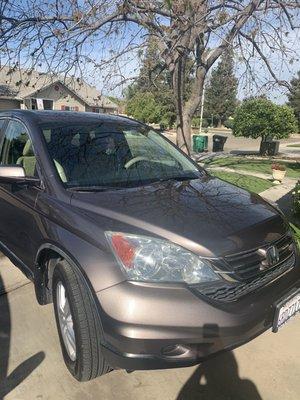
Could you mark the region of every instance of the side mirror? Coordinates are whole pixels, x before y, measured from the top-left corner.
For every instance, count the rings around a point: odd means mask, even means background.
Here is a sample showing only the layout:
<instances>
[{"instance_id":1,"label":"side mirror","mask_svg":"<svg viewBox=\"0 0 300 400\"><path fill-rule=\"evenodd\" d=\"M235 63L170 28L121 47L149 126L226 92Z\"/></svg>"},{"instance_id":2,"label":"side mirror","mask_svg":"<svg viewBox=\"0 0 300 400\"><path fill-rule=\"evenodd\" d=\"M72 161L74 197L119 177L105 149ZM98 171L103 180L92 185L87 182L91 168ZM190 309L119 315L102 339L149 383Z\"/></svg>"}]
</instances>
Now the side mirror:
<instances>
[{"instance_id":1,"label":"side mirror","mask_svg":"<svg viewBox=\"0 0 300 400\"><path fill-rule=\"evenodd\" d=\"M26 177L24 168L22 166L16 165L0 165L0 183L14 184L25 185L38 186L40 183L40 179L35 177Z\"/></svg>"}]
</instances>

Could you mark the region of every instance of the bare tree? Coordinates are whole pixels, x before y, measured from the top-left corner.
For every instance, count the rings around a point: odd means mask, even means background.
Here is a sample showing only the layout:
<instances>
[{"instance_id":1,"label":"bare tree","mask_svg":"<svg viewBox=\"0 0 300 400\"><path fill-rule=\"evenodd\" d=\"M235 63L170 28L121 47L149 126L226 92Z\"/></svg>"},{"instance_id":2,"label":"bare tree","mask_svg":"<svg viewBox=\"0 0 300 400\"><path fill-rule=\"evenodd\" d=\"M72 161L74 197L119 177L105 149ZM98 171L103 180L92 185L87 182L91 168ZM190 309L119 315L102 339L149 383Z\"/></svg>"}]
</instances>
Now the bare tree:
<instances>
[{"instance_id":1,"label":"bare tree","mask_svg":"<svg viewBox=\"0 0 300 400\"><path fill-rule=\"evenodd\" d=\"M273 81L279 84L288 86L287 82L278 78L273 68L271 54L277 53L276 65L279 59L288 63L294 56L286 38L289 32L298 30L300 4L298 0L117 0L73 0L40 2L35 0L25 0L18 2L11 0L0 0L0 46L2 65L8 62L14 69L24 65L29 68L39 67L46 70L60 73L86 76L97 71L98 79L117 85L129 79L134 79L139 57L149 35L155 37L160 55L160 65L171 73L177 116L177 145L189 153L191 145L191 120L199 105L207 73L228 47L238 47L243 61L251 74L251 57L257 57L264 63ZM192 66L193 84L188 97L185 89L187 68Z\"/></svg>"}]
</instances>

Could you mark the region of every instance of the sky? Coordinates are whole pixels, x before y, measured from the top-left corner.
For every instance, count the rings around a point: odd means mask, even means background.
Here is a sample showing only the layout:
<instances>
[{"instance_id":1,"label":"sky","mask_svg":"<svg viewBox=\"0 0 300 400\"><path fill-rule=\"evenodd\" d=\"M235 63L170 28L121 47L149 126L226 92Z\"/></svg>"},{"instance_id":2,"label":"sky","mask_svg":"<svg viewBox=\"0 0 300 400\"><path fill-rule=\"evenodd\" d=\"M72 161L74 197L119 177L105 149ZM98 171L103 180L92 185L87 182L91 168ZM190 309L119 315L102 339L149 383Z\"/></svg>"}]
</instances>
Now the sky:
<instances>
[{"instance_id":1,"label":"sky","mask_svg":"<svg viewBox=\"0 0 300 400\"><path fill-rule=\"evenodd\" d=\"M90 62L85 62L81 64L82 76L86 81L95 86L104 94L120 97L127 85L131 83L134 78L138 76L140 66L139 45L145 41L145 32L141 28L134 24L127 24L127 28L121 34L109 35L104 38L96 37L92 40L87 41L83 48L86 54L102 66L95 70ZM270 83L270 75L266 68L265 64L257 57L252 57L249 61L255 79L246 73L245 64L241 62L239 53L237 52L235 57L236 75L239 81L239 90L238 95L240 99L251 96L261 94L266 94L274 101L278 103L282 103L286 102L286 88ZM266 46L263 50L277 77L282 80L290 81L300 68L300 41L299 30L294 30L286 37L283 32L278 32L283 39L283 44L286 48L288 54L284 62L277 52L275 54ZM125 48L130 43L134 48L131 53L122 55L118 64L113 65L103 64L103 60L110 58L111 55ZM51 61L56 52L51 48L51 42L48 47L44 45L46 57ZM31 59L25 49L20 60L29 66ZM243 44L243 51L247 56L252 54L252 49L248 42ZM36 64L36 69L42 71L48 69L46 61ZM220 38L217 34L212 40L211 46L214 46ZM68 42L71 57L73 56L72 49L72 41ZM36 44L32 40L31 47ZM107 79L108 76L114 76L114 78ZM117 83L123 80L123 84ZM78 71L74 70L76 75ZM292 58L293 62L289 63Z\"/></svg>"},{"instance_id":2,"label":"sky","mask_svg":"<svg viewBox=\"0 0 300 400\"><path fill-rule=\"evenodd\" d=\"M286 94L288 91L286 87L275 84L267 84L271 78L270 74L266 67L265 63L257 57L254 57L251 62L251 65L254 71L255 80L250 77L243 79L243 76L245 72L245 63L240 63L237 56L235 61L236 65L236 75L239 79L239 88L238 97L241 99L248 97L254 94L256 95L265 94L273 101L279 104L284 104L287 100ZM298 71L300 71L300 30L296 30L289 33L284 44L291 52L288 57L284 58L279 54L263 49L272 68L279 80L281 80L290 82L291 79L296 76Z\"/></svg>"},{"instance_id":3,"label":"sky","mask_svg":"<svg viewBox=\"0 0 300 400\"><path fill-rule=\"evenodd\" d=\"M287 100L287 95L288 89L284 86L280 86L274 81L266 67L265 63L257 56L251 57L249 63L251 67L254 78L246 73L245 63L240 61L240 52L236 49L235 56L235 73L239 82L238 98L241 100L250 96L260 95L265 94L273 101L279 104L284 104ZM283 45L287 50L287 56L283 57L279 52L273 52L268 48L261 47L278 79L289 82L300 70L300 29L290 32L284 39ZM134 53L133 55L126 55L124 58L122 71L126 81L123 85L117 86L112 82L108 84L99 81L97 87L107 93L112 94L117 97L122 97L122 93L128 84L132 82L129 78L133 78L138 75L140 67L140 58ZM244 54L252 54L252 48L247 41L243 46L243 50ZM215 63L214 68L218 65ZM95 75L93 79L95 82Z\"/></svg>"}]
</instances>

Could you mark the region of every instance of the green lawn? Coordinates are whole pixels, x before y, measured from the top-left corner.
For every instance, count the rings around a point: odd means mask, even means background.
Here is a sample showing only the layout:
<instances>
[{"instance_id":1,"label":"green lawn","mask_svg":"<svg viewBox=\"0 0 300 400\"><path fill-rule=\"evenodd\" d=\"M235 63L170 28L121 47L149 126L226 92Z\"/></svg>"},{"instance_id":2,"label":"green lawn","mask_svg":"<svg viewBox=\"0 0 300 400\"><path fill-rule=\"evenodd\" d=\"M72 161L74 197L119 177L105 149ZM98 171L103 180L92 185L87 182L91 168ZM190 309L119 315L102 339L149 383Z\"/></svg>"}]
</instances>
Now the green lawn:
<instances>
[{"instance_id":1,"label":"green lawn","mask_svg":"<svg viewBox=\"0 0 300 400\"><path fill-rule=\"evenodd\" d=\"M258 172L268 174L272 174L271 165L276 161L270 160L254 160L243 157L229 157L225 158L217 158L207 162L204 167L210 167L214 166L225 167L234 169L238 169L247 171ZM293 178L300 178L300 163L292 163L278 162L281 164L285 165L287 169L287 176Z\"/></svg>"},{"instance_id":2,"label":"green lawn","mask_svg":"<svg viewBox=\"0 0 300 400\"><path fill-rule=\"evenodd\" d=\"M260 178L249 176L242 175L237 173L233 173L220 171L210 170L209 173L214 176L233 184L247 190L252 192L259 193L263 191L268 189L273 186L271 182Z\"/></svg>"},{"instance_id":3,"label":"green lawn","mask_svg":"<svg viewBox=\"0 0 300 400\"><path fill-rule=\"evenodd\" d=\"M289 147L298 147L296 148L300 147L300 144L290 144L286 146Z\"/></svg>"}]
</instances>

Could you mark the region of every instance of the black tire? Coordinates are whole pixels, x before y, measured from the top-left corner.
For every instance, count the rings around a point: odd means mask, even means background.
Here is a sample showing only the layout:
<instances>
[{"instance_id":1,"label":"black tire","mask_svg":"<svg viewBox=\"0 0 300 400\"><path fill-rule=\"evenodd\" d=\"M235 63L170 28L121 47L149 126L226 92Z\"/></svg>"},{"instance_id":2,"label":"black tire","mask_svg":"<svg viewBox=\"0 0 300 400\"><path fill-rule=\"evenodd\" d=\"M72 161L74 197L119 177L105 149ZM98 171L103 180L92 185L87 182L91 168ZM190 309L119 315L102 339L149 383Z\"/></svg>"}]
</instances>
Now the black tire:
<instances>
[{"instance_id":1,"label":"black tire","mask_svg":"<svg viewBox=\"0 0 300 400\"><path fill-rule=\"evenodd\" d=\"M56 322L65 363L71 374L79 381L88 381L109 372L110 368L103 356L100 345L103 341L103 331L98 311L96 308L92 295L82 275L68 264L64 259L56 265L53 276L53 283L52 287L53 293L53 299ZM63 284L67 298L69 302L75 336L76 350L76 358L73 362L69 355L63 339L59 321L57 301L57 289L59 281Z\"/></svg>"}]
</instances>

